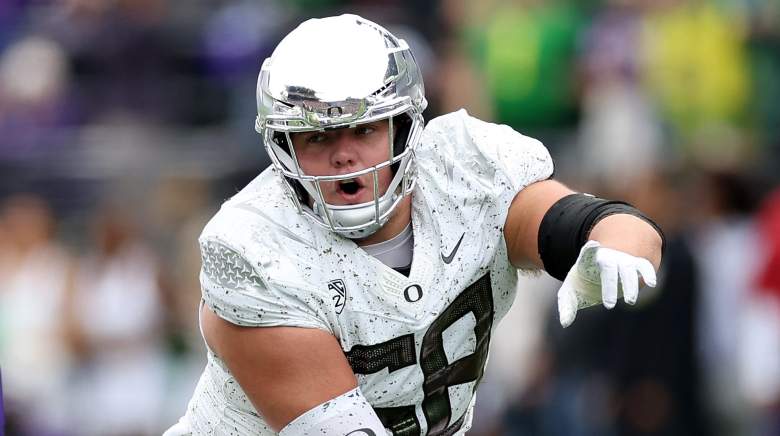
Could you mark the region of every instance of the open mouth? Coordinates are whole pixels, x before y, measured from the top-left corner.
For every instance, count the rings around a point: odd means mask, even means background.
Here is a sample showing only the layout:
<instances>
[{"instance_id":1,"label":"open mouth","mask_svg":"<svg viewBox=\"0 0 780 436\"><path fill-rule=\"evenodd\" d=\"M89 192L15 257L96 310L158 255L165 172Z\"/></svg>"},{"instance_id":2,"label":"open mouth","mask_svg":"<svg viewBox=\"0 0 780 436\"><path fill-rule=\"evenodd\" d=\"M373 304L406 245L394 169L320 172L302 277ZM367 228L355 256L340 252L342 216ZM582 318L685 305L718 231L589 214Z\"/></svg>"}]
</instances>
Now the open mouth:
<instances>
[{"instance_id":1,"label":"open mouth","mask_svg":"<svg viewBox=\"0 0 780 436\"><path fill-rule=\"evenodd\" d=\"M345 197L350 198L357 196L364 188L360 180L355 178L337 181L337 187L338 191Z\"/></svg>"}]
</instances>

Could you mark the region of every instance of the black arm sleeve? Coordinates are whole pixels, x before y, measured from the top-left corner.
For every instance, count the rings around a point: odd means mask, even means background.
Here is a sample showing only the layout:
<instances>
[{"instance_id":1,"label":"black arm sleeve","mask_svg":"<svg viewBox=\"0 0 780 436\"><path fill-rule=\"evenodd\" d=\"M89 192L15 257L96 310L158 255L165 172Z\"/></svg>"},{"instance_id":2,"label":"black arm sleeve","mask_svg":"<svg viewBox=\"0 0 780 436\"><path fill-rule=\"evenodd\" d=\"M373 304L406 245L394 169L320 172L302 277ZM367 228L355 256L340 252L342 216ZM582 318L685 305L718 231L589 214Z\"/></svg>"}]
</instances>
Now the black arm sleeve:
<instances>
[{"instance_id":1,"label":"black arm sleeve","mask_svg":"<svg viewBox=\"0 0 780 436\"><path fill-rule=\"evenodd\" d=\"M546 271L552 276L562 281L576 261L581 247L587 242L591 229L602 219L613 214L629 214L639 217L653 226L664 241L664 234L658 225L636 208L625 202L600 199L587 194L575 193L558 200L546 213L541 223L538 236L538 247L540 256Z\"/></svg>"}]
</instances>

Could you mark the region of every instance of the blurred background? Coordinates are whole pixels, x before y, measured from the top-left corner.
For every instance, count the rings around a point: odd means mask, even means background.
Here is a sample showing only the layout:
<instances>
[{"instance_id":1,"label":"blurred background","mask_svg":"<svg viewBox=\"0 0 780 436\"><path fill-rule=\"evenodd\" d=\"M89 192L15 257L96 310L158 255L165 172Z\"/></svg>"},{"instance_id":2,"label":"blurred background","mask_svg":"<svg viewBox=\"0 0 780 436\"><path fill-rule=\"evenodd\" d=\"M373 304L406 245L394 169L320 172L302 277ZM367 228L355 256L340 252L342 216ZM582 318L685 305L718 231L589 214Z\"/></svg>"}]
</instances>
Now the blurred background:
<instances>
[{"instance_id":1,"label":"blurred background","mask_svg":"<svg viewBox=\"0 0 780 436\"><path fill-rule=\"evenodd\" d=\"M391 0L375 1L291 0L0 0L0 357L8 435L158 435L182 415L206 359L197 324L199 254L196 237L221 204L270 163L254 130L255 83L260 64L286 32L307 18L352 11L379 22L410 43L424 72L430 105L426 119L463 107L477 117L511 126L546 143L556 161L556 177L579 190L627 200L654 217L666 231L666 254L657 289L645 290L636 306L582 310L572 328L560 328L554 302L558 282L545 276L522 281L514 308L499 328L481 389L472 435L780 435L780 180L780 0ZM319 41L311 50L339 50L339 41Z\"/></svg>"}]
</instances>

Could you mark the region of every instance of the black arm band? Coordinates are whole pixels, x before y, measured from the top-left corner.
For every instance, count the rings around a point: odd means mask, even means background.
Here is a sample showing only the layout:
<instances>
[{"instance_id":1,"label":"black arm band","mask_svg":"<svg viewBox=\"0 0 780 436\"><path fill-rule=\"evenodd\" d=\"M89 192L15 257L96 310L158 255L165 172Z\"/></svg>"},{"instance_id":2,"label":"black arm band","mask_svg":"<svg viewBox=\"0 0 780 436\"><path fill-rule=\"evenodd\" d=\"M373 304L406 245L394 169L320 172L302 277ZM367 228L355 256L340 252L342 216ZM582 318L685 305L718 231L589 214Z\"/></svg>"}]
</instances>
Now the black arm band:
<instances>
[{"instance_id":1,"label":"black arm band","mask_svg":"<svg viewBox=\"0 0 780 436\"><path fill-rule=\"evenodd\" d=\"M576 193L564 197L558 201L547 211L540 225L538 237L538 250L546 271L552 276L562 281L576 261L582 246L587 242L591 229L602 219L613 214L629 214L639 217L654 227L662 239L662 248L665 243L664 234L658 225L640 211L629 204L621 201L610 201L584 194Z\"/></svg>"}]
</instances>

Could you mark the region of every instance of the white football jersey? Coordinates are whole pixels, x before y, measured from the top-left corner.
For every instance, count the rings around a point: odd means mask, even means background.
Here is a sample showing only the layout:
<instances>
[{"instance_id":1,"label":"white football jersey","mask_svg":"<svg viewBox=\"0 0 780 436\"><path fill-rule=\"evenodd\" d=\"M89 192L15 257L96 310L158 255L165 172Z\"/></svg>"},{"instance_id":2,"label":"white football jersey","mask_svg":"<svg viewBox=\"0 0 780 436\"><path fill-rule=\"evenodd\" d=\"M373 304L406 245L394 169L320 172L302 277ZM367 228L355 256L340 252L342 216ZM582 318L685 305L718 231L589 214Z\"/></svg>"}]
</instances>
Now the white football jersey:
<instances>
[{"instance_id":1,"label":"white football jersey","mask_svg":"<svg viewBox=\"0 0 780 436\"><path fill-rule=\"evenodd\" d=\"M296 212L273 168L265 171L225 204L203 231L200 239L203 261L201 280L204 302L222 318L241 326L294 326L323 329L338 338L364 394L393 435L461 435L470 427L476 389L486 364L492 330L509 309L516 292L517 271L509 262L502 232L508 209L516 193L527 185L550 177L554 166L544 145L509 128L477 120L462 110L429 121L416 152L419 179L412 195L412 222L414 238L413 262L408 278L381 263L349 240L317 226ZM209 350L207 364L184 418L195 434L275 435L257 412L223 362Z\"/></svg>"}]
</instances>

